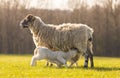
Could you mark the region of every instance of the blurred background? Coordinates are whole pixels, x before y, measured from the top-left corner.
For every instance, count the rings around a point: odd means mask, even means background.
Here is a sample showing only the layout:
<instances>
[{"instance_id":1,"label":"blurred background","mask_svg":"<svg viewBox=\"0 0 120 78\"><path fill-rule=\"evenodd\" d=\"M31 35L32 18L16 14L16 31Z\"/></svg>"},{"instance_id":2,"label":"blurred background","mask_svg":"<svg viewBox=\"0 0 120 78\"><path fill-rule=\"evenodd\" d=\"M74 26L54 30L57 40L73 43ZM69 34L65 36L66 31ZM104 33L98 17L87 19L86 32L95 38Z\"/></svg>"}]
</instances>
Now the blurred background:
<instances>
[{"instance_id":1,"label":"blurred background","mask_svg":"<svg viewBox=\"0 0 120 78\"><path fill-rule=\"evenodd\" d=\"M120 0L0 0L0 53L3 54L33 54L33 49L34 51L35 46L33 42L32 35L29 30L30 29L21 29L19 25L20 21L28 14L31 14L35 15L40 16L43 21L47 24L53 24L72 23L81 23L86 24L93 28L94 30L94 40L93 44L94 46L93 48L95 57L96 56L110 56L119 57L120 55Z\"/></svg>"}]
</instances>

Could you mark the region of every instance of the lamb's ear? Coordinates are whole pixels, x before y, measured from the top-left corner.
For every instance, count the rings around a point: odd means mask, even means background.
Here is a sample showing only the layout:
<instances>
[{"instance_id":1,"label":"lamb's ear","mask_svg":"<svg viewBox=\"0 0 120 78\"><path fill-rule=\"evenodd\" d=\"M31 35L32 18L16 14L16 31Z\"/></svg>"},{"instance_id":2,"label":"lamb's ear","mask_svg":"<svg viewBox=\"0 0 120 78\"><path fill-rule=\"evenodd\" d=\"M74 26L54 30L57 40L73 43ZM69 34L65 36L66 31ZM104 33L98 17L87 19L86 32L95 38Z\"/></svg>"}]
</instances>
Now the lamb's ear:
<instances>
[{"instance_id":1,"label":"lamb's ear","mask_svg":"<svg viewBox=\"0 0 120 78\"><path fill-rule=\"evenodd\" d=\"M35 16L31 15L33 14L28 14L26 18L27 18L27 20L31 22L35 20Z\"/></svg>"}]
</instances>

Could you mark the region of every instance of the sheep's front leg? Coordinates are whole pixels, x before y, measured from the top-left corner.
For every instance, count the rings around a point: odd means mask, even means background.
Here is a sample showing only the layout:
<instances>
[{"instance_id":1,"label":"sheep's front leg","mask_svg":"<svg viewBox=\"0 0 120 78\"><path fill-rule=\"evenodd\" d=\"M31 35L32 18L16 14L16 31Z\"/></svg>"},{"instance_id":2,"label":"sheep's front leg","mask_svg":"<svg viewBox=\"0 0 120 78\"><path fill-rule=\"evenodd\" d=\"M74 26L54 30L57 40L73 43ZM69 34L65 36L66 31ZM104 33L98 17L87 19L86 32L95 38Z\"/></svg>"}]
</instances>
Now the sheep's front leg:
<instances>
[{"instance_id":1,"label":"sheep's front leg","mask_svg":"<svg viewBox=\"0 0 120 78\"><path fill-rule=\"evenodd\" d=\"M72 67L74 63L75 62L71 62L70 66L68 67Z\"/></svg>"},{"instance_id":2,"label":"sheep's front leg","mask_svg":"<svg viewBox=\"0 0 120 78\"><path fill-rule=\"evenodd\" d=\"M71 63L69 67L72 67L74 63ZM76 63L76 67L78 67L78 63L76 61L75 65Z\"/></svg>"},{"instance_id":3,"label":"sheep's front leg","mask_svg":"<svg viewBox=\"0 0 120 78\"><path fill-rule=\"evenodd\" d=\"M76 67L78 67L78 63L74 61L72 61L69 67L73 66L74 62L76 65Z\"/></svg>"},{"instance_id":4,"label":"sheep's front leg","mask_svg":"<svg viewBox=\"0 0 120 78\"><path fill-rule=\"evenodd\" d=\"M71 61L70 68L75 62L76 66L77 67L78 67L78 63L77 62L79 59L81 54L78 53L75 57L71 59Z\"/></svg>"},{"instance_id":5,"label":"sheep's front leg","mask_svg":"<svg viewBox=\"0 0 120 78\"><path fill-rule=\"evenodd\" d=\"M76 67L78 67L78 62L74 63L76 64Z\"/></svg>"}]
</instances>

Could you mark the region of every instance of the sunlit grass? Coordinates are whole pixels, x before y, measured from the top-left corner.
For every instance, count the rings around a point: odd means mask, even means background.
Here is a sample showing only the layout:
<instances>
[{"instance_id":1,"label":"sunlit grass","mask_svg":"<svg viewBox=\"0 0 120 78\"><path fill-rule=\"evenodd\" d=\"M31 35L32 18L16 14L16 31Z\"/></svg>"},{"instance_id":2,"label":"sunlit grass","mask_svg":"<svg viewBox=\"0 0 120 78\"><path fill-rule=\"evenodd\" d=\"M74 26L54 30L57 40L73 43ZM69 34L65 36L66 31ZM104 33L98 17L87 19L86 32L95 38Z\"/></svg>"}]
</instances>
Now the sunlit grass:
<instances>
[{"instance_id":1,"label":"sunlit grass","mask_svg":"<svg viewBox=\"0 0 120 78\"><path fill-rule=\"evenodd\" d=\"M47 62L43 61L39 61L37 62L37 66L33 67L30 66L30 62L32 55L0 55L0 78L120 78L120 58L115 58L95 57L94 60L95 64L95 68L90 68L90 67L86 69L87 68L83 68L83 65L84 61L83 56L79 61L79 67L76 68L76 66L70 67L72 68L64 68L66 67L59 68L55 67L57 66L50 67L46 67L45 64Z\"/></svg>"}]
</instances>

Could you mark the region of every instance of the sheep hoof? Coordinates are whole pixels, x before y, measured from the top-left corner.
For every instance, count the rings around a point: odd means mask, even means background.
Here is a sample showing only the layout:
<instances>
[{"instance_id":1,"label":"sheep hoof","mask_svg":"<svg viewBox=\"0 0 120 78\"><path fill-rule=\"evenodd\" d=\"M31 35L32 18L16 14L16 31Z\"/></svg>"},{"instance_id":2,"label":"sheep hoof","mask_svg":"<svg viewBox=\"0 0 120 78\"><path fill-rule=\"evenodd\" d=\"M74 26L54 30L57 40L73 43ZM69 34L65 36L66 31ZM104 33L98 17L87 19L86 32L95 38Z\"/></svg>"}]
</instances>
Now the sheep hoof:
<instances>
[{"instance_id":1,"label":"sheep hoof","mask_svg":"<svg viewBox=\"0 0 120 78\"><path fill-rule=\"evenodd\" d=\"M94 68L94 65L91 65L91 68Z\"/></svg>"},{"instance_id":2,"label":"sheep hoof","mask_svg":"<svg viewBox=\"0 0 120 78\"><path fill-rule=\"evenodd\" d=\"M86 65L84 65L84 68L88 68L88 66Z\"/></svg>"}]
</instances>

